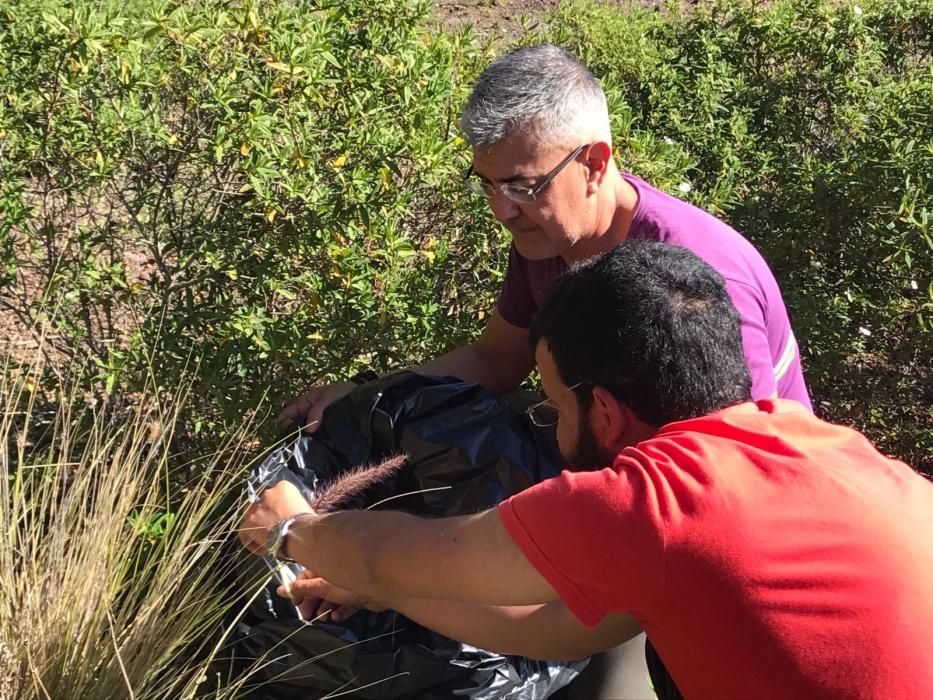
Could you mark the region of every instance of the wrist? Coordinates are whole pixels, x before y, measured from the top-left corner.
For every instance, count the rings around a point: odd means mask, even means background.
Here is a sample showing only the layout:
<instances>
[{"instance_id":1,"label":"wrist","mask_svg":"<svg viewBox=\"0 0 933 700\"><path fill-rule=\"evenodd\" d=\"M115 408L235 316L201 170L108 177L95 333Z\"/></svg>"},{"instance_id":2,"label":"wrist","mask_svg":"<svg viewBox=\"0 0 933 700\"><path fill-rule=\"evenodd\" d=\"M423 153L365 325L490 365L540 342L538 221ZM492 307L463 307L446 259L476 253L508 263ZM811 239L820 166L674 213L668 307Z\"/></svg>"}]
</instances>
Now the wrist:
<instances>
[{"instance_id":1,"label":"wrist","mask_svg":"<svg viewBox=\"0 0 933 700\"><path fill-rule=\"evenodd\" d=\"M290 556L307 568L313 568L307 554L312 551L312 526L321 516L312 511L310 512L296 514L295 519L285 544L286 555Z\"/></svg>"},{"instance_id":2,"label":"wrist","mask_svg":"<svg viewBox=\"0 0 933 700\"><path fill-rule=\"evenodd\" d=\"M296 529L305 518L314 517L314 513L297 513L279 520L270 531L267 541L266 550L267 555L278 561L290 563L300 563L298 558L305 549L297 540Z\"/></svg>"}]
</instances>

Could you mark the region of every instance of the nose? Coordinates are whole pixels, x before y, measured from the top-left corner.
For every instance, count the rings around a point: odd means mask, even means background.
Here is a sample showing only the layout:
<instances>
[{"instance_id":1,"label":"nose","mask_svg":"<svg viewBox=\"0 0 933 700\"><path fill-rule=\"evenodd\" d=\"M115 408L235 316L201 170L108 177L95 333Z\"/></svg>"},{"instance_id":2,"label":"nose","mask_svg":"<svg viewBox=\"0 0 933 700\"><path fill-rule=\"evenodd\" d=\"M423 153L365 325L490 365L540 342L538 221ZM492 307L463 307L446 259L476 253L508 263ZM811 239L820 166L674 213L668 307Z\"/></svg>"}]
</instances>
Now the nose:
<instances>
[{"instance_id":1,"label":"nose","mask_svg":"<svg viewBox=\"0 0 933 700\"><path fill-rule=\"evenodd\" d=\"M505 196L502 192L496 190L489 196L488 203L496 219L504 223L516 218L522 213L517 203Z\"/></svg>"}]
</instances>

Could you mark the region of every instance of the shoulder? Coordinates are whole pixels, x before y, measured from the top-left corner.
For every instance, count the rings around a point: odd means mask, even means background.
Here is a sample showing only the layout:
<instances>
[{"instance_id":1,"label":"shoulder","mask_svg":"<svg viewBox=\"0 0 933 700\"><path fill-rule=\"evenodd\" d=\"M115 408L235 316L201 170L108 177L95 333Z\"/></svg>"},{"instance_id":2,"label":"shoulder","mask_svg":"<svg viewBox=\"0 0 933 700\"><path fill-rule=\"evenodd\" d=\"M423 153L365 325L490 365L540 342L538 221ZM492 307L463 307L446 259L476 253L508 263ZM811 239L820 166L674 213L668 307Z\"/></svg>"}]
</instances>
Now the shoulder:
<instances>
[{"instance_id":1,"label":"shoulder","mask_svg":"<svg viewBox=\"0 0 933 700\"><path fill-rule=\"evenodd\" d=\"M731 255L752 253L757 256L758 252L751 242L729 224L698 206L667 193L628 173L623 173L623 178L637 190L639 198L635 221L635 235L655 230L659 240L691 249L702 257L720 250L717 246L727 240L734 245L727 252Z\"/></svg>"}]
</instances>

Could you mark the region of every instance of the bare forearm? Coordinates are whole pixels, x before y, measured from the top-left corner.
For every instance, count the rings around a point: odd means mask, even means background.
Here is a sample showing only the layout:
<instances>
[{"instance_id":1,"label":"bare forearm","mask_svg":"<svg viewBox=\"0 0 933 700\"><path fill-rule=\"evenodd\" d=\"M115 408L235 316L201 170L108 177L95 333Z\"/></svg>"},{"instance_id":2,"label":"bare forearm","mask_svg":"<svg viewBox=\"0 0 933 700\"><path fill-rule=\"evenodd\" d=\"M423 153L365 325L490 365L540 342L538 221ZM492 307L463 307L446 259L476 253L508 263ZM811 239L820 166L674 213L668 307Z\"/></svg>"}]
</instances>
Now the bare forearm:
<instances>
[{"instance_id":1,"label":"bare forearm","mask_svg":"<svg viewBox=\"0 0 933 700\"><path fill-rule=\"evenodd\" d=\"M286 553L317 575L338 586L378 600L399 599L415 597L444 597L444 580L430 559L424 557L417 543L422 519L402 513L389 511L373 512L351 510L322 515L308 515L298 521L290 532ZM443 536L444 527L433 530Z\"/></svg>"},{"instance_id":2,"label":"bare forearm","mask_svg":"<svg viewBox=\"0 0 933 700\"><path fill-rule=\"evenodd\" d=\"M480 336L469 345L455 349L417 369L424 373L440 375L448 374L464 380L479 383L494 391L507 391L515 388L526 378L533 368L534 359L528 344L528 330L508 323L496 312L490 318L486 327Z\"/></svg>"},{"instance_id":3,"label":"bare forearm","mask_svg":"<svg viewBox=\"0 0 933 700\"><path fill-rule=\"evenodd\" d=\"M561 602L528 606L489 606L458 602L417 599L397 601L390 606L421 625L450 638L496 653L518 655L541 660L577 660L622 643L642 632L634 618L613 618L594 628L587 628L577 621Z\"/></svg>"},{"instance_id":4,"label":"bare forearm","mask_svg":"<svg viewBox=\"0 0 933 700\"><path fill-rule=\"evenodd\" d=\"M496 511L490 510L476 515L430 520L395 512L344 511L321 516L305 514L289 531L285 553L332 584L380 601L416 598L469 601L479 604L502 605L526 605L547 603L557 599L557 594L527 560L505 530Z\"/></svg>"},{"instance_id":5,"label":"bare forearm","mask_svg":"<svg viewBox=\"0 0 933 700\"><path fill-rule=\"evenodd\" d=\"M547 624L547 605L523 606L488 606L451 601L440 601L420 599L409 599L390 606L423 626L445 636L467 644L498 653L517 655L540 659L569 658L560 653L558 635Z\"/></svg>"},{"instance_id":6,"label":"bare forearm","mask_svg":"<svg viewBox=\"0 0 933 700\"><path fill-rule=\"evenodd\" d=\"M302 516L290 529L284 553L315 573L339 586L373 597L384 597L388 592L378 590L374 583L378 577L373 567L374 558L371 546L379 540L372 535L372 518L357 518L354 511L344 511L325 514L310 514ZM404 514L395 513L369 513L378 520L393 519Z\"/></svg>"},{"instance_id":7,"label":"bare forearm","mask_svg":"<svg viewBox=\"0 0 933 700\"><path fill-rule=\"evenodd\" d=\"M473 345L467 345L453 350L415 369L419 373L441 376L449 375L465 381L478 383L494 391L501 392L513 389L521 382L522 377L516 381L514 377L510 377L499 367L492 363Z\"/></svg>"}]
</instances>

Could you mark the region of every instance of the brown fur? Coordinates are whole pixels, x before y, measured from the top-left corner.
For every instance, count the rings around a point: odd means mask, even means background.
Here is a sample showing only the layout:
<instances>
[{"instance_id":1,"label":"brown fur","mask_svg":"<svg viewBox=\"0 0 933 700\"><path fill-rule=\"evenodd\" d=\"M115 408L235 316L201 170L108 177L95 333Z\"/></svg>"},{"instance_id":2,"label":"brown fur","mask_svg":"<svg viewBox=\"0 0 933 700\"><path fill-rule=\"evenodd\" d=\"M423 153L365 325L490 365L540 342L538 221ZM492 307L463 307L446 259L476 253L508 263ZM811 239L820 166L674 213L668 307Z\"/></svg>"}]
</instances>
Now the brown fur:
<instances>
[{"instance_id":1,"label":"brown fur","mask_svg":"<svg viewBox=\"0 0 933 700\"><path fill-rule=\"evenodd\" d=\"M397 473L407 461L405 454L399 454L374 465L357 467L339 476L335 480L318 491L311 505L317 513L328 513L347 507L352 499L359 496L369 489L383 482Z\"/></svg>"}]
</instances>

